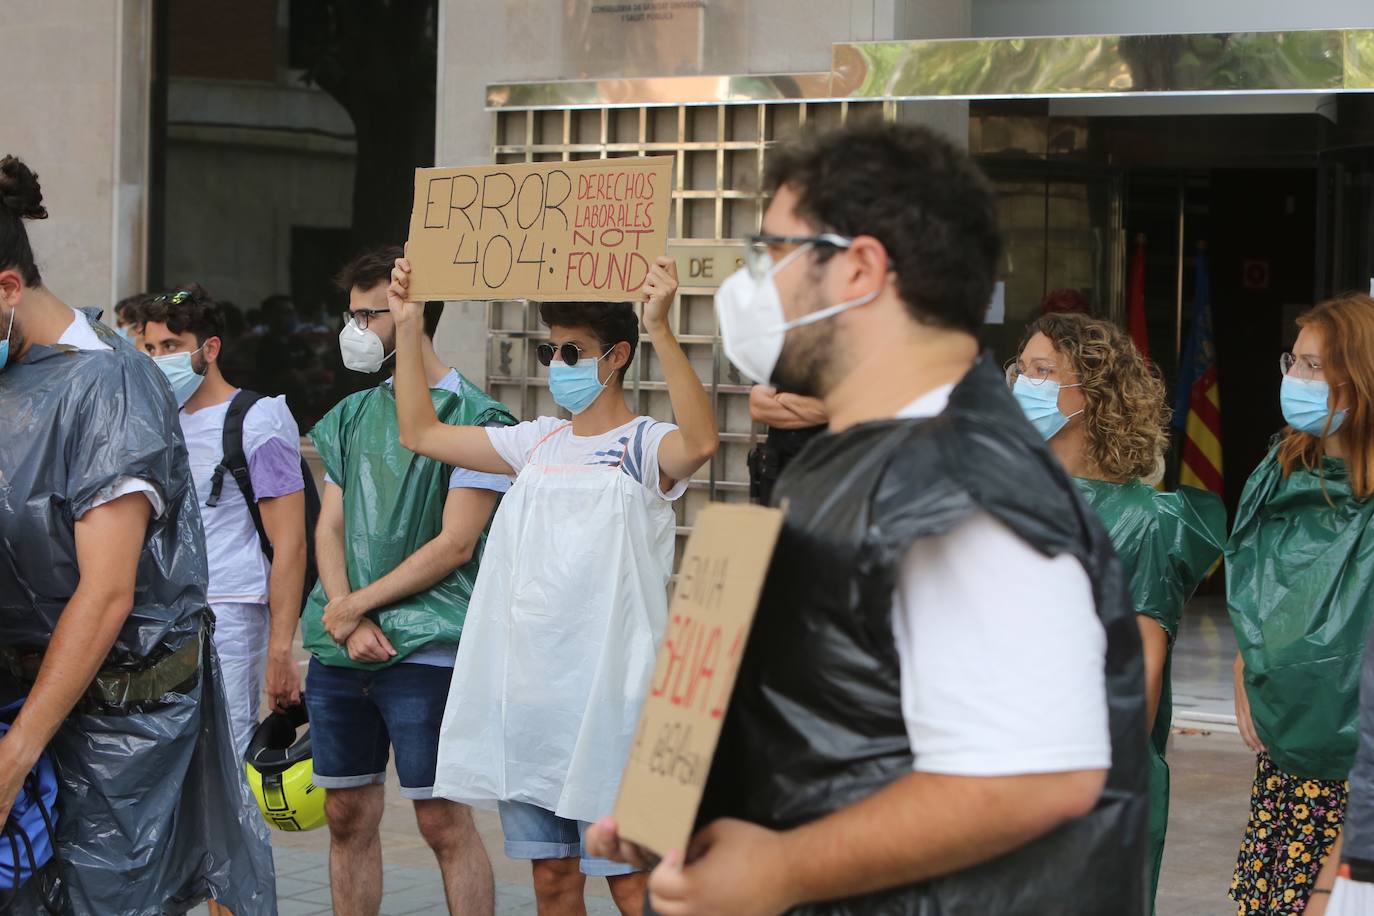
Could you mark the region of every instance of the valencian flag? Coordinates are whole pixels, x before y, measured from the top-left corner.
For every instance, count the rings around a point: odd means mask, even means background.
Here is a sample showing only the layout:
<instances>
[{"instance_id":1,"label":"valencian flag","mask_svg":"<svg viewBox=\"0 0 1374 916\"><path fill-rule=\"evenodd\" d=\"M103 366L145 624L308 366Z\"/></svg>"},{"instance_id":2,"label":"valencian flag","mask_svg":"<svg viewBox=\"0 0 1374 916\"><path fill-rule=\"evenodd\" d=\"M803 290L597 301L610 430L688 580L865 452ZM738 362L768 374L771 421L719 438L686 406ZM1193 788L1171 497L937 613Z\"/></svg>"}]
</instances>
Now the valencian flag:
<instances>
[{"instance_id":1,"label":"valencian flag","mask_svg":"<svg viewBox=\"0 0 1374 916\"><path fill-rule=\"evenodd\" d=\"M1208 490L1221 494L1223 488L1220 402L1214 339L1212 329L1210 298L1210 273L1205 245L1200 243L1197 257L1196 284L1191 332L1183 355L1176 394L1173 426L1184 432L1183 461L1179 480L1180 484Z\"/></svg>"},{"instance_id":2,"label":"valencian flag","mask_svg":"<svg viewBox=\"0 0 1374 916\"><path fill-rule=\"evenodd\" d=\"M1128 305L1128 315L1129 333L1139 352L1148 360L1149 356L1148 334L1145 311L1145 277L1144 268L1145 260L1146 238L1144 234L1137 234L1136 239L1136 248L1131 266Z\"/></svg>"}]
</instances>

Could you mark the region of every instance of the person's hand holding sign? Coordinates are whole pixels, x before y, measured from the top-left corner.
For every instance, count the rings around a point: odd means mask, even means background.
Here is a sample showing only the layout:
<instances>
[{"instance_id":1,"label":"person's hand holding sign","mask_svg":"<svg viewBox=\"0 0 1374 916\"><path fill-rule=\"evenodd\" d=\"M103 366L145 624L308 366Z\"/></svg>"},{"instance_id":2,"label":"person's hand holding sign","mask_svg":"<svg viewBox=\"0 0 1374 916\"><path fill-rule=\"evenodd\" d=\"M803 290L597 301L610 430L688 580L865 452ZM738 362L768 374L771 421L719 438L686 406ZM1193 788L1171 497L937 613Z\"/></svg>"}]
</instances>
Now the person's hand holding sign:
<instances>
[{"instance_id":1,"label":"person's hand holding sign","mask_svg":"<svg viewBox=\"0 0 1374 916\"><path fill-rule=\"evenodd\" d=\"M646 329L651 334L667 328L669 310L678 290L678 279L676 261L668 256L659 256L651 268L641 288L642 302L644 303L643 318Z\"/></svg>"},{"instance_id":2,"label":"person's hand holding sign","mask_svg":"<svg viewBox=\"0 0 1374 916\"><path fill-rule=\"evenodd\" d=\"M424 302L410 301L408 296L412 265L407 258L403 257L395 261L387 294L388 306L399 330L403 326L423 326Z\"/></svg>"},{"instance_id":3,"label":"person's hand holding sign","mask_svg":"<svg viewBox=\"0 0 1374 916\"><path fill-rule=\"evenodd\" d=\"M682 853L670 850L653 869L648 884L650 905L659 916L726 916L776 916L801 902L792 893L797 883L791 879L783 834L744 821L726 818L715 821L694 835L684 864ZM644 849L619 837L617 823L613 818L602 818L587 830L586 842L590 855L626 862L645 869L652 863Z\"/></svg>"}]
</instances>

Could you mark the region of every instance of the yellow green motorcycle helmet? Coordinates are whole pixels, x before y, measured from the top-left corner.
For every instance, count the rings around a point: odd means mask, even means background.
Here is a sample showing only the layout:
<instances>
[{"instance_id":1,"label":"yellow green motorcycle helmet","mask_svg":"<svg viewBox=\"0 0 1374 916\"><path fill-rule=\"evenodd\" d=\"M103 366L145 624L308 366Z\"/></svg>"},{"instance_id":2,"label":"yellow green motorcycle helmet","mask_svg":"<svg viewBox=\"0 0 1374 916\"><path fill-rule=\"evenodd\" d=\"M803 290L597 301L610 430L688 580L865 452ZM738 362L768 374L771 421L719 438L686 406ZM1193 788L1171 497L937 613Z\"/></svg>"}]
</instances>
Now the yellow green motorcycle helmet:
<instances>
[{"instance_id":1,"label":"yellow green motorcycle helmet","mask_svg":"<svg viewBox=\"0 0 1374 916\"><path fill-rule=\"evenodd\" d=\"M245 754L247 779L260 810L268 824L277 829L294 832L316 829L326 823L325 806L326 791L313 783L311 740L308 731L298 739L297 731L309 722L304 703L289 707L284 713L271 713L255 730Z\"/></svg>"}]
</instances>

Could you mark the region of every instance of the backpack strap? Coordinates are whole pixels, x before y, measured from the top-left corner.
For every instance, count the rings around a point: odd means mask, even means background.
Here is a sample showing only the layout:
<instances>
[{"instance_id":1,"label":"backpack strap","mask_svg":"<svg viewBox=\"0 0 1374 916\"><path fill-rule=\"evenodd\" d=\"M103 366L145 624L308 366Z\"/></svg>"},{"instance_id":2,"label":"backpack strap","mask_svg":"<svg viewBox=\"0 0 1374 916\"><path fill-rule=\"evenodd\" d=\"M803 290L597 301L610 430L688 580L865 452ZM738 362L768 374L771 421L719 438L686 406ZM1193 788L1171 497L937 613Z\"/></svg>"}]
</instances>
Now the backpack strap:
<instances>
[{"instance_id":1,"label":"backpack strap","mask_svg":"<svg viewBox=\"0 0 1374 916\"><path fill-rule=\"evenodd\" d=\"M221 497L225 474L231 474L242 493L257 533L261 550L270 562L273 556L272 546L264 527L251 482L247 458L243 442L243 432L246 415L253 406L267 395L241 389L233 398L226 413L222 441L222 459L213 471L209 496L205 503L206 507L216 507Z\"/></svg>"}]
</instances>

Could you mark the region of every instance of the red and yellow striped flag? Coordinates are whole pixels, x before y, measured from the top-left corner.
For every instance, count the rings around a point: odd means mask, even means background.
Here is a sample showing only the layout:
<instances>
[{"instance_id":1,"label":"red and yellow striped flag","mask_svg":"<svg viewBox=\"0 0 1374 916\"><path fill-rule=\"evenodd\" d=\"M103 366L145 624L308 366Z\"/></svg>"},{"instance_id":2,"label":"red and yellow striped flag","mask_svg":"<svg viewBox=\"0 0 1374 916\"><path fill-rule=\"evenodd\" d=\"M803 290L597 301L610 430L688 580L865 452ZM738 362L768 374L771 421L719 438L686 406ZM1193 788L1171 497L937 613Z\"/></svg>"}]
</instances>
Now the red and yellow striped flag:
<instances>
[{"instance_id":1,"label":"red and yellow striped flag","mask_svg":"<svg viewBox=\"0 0 1374 916\"><path fill-rule=\"evenodd\" d=\"M1183 460L1179 483L1223 494L1223 473L1221 407L1210 303L1210 280L1206 250L1200 244L1197 261L1197 272L1192 329L1180 368L1175 408L1174 424L1184 432Z\"/></svg>"}]
</instances>

